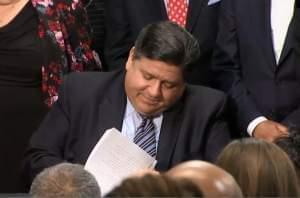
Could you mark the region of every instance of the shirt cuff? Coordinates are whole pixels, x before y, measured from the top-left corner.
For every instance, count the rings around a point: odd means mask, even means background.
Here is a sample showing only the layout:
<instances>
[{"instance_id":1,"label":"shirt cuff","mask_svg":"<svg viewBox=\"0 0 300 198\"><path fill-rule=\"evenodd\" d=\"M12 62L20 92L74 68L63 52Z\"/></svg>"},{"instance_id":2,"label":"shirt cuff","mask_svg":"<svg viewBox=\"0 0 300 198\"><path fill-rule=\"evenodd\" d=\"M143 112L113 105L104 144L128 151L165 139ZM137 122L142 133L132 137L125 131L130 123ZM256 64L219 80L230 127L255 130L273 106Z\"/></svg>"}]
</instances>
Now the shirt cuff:
<instances>
[{"instance_id":1,"label":"shirt cuff","mask_svg":"<svg viewBox=\"0 0 300 198\"><path fill-rule=\"evenodd\" d=\"M255 130L256 126L262 122L267 120L267 118L263 116L261 116L256 118L250 122L247 128L247 131L250 136L253 136L254 128Z\"/></svg>"}]
</instances>

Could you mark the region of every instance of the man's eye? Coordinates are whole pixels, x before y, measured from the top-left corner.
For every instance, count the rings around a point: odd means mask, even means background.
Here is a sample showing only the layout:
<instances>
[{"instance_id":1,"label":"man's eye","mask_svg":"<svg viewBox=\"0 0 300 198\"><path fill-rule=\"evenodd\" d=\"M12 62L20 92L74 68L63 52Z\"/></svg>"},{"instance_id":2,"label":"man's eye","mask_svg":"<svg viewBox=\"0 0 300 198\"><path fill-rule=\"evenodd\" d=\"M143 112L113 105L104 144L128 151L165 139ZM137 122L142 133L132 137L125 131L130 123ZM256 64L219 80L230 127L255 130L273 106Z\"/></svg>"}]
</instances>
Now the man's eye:
<instances>
[{"instance_id":1,"label":"man's eye","mask_svg":"<svg viewBox=\"0 0 300 198\"><path fill-rule=\"evenodd\" d=\"M148 74L143 74L144 79L149 80L153 79L152 78L152 76Z\"/></svg>"},{"instance_id":2,"label":"man's eye","mask_svg":"<svg viewBox=\"0 0 300 198\"><path fill-rule=\"evenodd\" d=\"M163 86L168 89L171 89L175 87L175 85L171 83L164 83Z\"/></svg>"}]
</instances>

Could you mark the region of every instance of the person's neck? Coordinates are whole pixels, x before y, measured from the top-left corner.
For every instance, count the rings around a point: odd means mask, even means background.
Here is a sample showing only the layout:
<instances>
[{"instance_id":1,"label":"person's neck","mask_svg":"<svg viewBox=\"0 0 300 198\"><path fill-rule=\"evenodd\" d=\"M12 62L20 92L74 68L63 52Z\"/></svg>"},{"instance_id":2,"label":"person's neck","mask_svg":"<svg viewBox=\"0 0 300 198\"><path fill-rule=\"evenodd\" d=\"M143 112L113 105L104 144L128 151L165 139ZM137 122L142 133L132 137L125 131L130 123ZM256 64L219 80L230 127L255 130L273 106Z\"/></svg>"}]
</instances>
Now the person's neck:
<instances>
[{"instance_id":1,"label":"person's neck","mask_svg":"<svg viewBox=\"0 0 300 198\"><path fill-rule=\"evenodd\" d=\"M11 21L12 21L14 17L18 14L27 3L30 0L0 0L0 27L2 27L6 25Z\"/></svg>"}]
</instances>

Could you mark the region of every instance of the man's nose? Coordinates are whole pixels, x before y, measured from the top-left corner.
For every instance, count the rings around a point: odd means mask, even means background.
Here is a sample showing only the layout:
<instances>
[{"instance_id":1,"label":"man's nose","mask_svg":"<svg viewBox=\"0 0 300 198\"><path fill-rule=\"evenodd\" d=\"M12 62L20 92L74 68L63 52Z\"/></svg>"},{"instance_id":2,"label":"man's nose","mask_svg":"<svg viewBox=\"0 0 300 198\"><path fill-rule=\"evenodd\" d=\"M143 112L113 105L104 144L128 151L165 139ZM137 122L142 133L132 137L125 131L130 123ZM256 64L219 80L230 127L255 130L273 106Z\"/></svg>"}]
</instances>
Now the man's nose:
<instances>
[{"instance_id":1,"label":"man's nose","mask_svg":"<svg viewBox=\"0 0 300 198\"><path fill-rule=\"evenodd\" d=\"M154 81L154 83L153 81L149 87L148 92L149 90L149 95L154 98L157 98L161 96L161 83L158 81Z\"/></svg>"}]
</instances>

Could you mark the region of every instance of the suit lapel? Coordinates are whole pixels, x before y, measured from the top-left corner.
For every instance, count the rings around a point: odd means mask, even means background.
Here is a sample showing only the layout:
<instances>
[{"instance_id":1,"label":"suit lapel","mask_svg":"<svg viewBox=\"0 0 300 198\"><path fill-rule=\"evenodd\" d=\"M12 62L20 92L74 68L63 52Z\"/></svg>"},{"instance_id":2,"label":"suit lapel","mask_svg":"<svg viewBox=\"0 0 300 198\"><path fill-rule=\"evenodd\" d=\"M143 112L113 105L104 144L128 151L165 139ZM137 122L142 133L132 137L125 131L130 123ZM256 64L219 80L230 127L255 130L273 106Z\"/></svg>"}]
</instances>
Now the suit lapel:
<instances>
[{"instance_id":1,"label":"suit lapel","mask_svg":"<svg viewBox=\"0 0 300 198\"><path fill-rule=\"evenodd\" d=\"M145 6L146 5L151 6L146 8L147 9L152 9L153 11L153 15L155 16L159 16L157 17L161 20L168 20L168 16L166 8L164 1L165 0L146 0Z\"/></svg>"},{"instance_id":2,"label":"suit lapel","mask_svg":"<svg viewBox=\"0 0 300 198\"><path fill-rule=\"evenodd\" d=\"M208 1L206 0L189 0L188 10L187 17L186 29L191 32L195 23L196 22L198 17L201 12L201 8L202 10L203 6L206 6Z\"/></svg>"},{"instance_id":3,"label":"suit lapel","mask_svg":"<svg viewBox=\"0 0 300 198\"><path fill-rule=\"evenodd\" d=\"M264 53L268 63L273 72L276 68L276 61L274 52L273 47L272 33L271 24L271 0L256 0L255 2L254 0L252 6L254 7L253 9L258 11L252 13L252 23L259 23L257 30L257 38L258 46L262 46L263 53ZM254 24L253 27L257 26ZM254 30L249 30L252 31Z\"/></svg>"},{"instance_id":4,"label":"suit lapel","mask_svg":"<svg viewBox=\"0 0 300 198\"><path fill-rule=\"evenodd\" d=\"M122 74L122 76L117 79L113 79L115 80L115 82L111 82L115 85L106 93L106 97L103 100L99 105L99 115L101 115L98 122L99 124L99 131L103 132L108 129L114 127L121 131L122 127L123 118L125 110L126 104L126 98L123 80L124 82L124 74ZM115 91L118 90L120 91Z\"/></svg>"},{"instance_id":5,"label":"suit lapel","mask_svg":"<svg viewBox=\"0 0 300 198\"><path fill-rule=\"evenodd\" d=\"M163 21L164 20L168 20L168 17L166 5L165 6L164 0L157 0L157 3L159 3L161 13Z\"/></svg>"},{"instance_id":6,"label":"suit lapel","mask_svg":"<svg viewBox=\"0 0 300 198\"><path fill-rule=\"evenodd\" d=\"M181 124L181 119L180 119L182 108L183 110L183 103L181 99L178 103L168 110L163 113L163 119L158 145L158 150L156 159L159 162L156 167L159 170L165 170L169 167L171 163L171 159L175 148L179 133Z\"/></svg>"},{"instance_id":7,"label":"suit lapel","mask_svg":"<svg viewBox=\"0 0 300 198\"><path fill-rule=\"evenodd\" d=\"M294 17L293 17L288 28L287 34L286 37L282 51L280 57L278 64L279 67L281 64L291 51L292 51L294 42L295 42L294 39Z\"/></svg>"}]
</instances>

